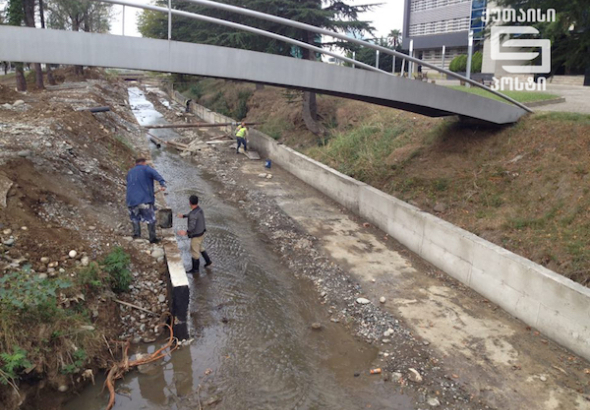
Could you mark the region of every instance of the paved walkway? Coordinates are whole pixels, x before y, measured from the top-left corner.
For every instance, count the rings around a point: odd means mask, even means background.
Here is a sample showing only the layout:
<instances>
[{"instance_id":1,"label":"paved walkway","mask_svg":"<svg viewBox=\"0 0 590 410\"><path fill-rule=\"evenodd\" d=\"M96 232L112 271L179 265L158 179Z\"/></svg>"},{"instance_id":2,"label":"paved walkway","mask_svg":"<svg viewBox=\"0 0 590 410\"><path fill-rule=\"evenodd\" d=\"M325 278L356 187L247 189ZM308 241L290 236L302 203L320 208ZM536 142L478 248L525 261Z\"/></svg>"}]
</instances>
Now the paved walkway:
<instances>
[{"instance_id":1,"label":"paved walkway","mask_svg":"<svg viewBox=\"0 0 590 410\"><path fill-rule=\"evenodd\" d=\"M565 97L566 101L567 102L537 107L536 106L535 111L559 111L581 113L586 114L590 114L590 87L566 85L559 85L547 84L547 92Z\"/></svg>"}]
</instances>

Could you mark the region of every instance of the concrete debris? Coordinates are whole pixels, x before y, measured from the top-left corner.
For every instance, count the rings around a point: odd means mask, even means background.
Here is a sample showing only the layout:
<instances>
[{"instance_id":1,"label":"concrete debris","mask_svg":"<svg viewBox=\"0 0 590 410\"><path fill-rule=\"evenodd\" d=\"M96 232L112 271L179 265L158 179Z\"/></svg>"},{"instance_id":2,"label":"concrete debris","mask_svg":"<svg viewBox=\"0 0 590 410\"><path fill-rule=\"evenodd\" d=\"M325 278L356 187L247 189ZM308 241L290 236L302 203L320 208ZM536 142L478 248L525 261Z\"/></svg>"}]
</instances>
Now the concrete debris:
<instances>
[{"instance_id":1,"label":"concrete debris","mask_svg":"<svg viewBox=\"0 0 590 410\"><path fill-rule=\"evenodd\" d=\"M423 379L419 372L415 369L413 368L409 368L408 371L409 371L408 375L408 379L413 382L418 384L423 382Z\"/></svg>"},{"instance_id":2,"label":"concrete debris","mask_svg":"<svg viewBox=\"0 0 590 410\"><path fill-rule=\"evenodd\" d=\"M14 245L16 241L15 238L12 237L8 239L4 241L3 240L3 244L7 246L12 246Z\"/></svg>"},{"instance_id":3,"label":"concrete debris","mask_svg":"<svg viewBox=\"0 0 590 410\"><path fill-rule=\"evenodd\" d=\"M151 256L156 259L157 259L164 256L164 250L161 248L156 248L151 252Z\"/></svg>"}]
</instances>

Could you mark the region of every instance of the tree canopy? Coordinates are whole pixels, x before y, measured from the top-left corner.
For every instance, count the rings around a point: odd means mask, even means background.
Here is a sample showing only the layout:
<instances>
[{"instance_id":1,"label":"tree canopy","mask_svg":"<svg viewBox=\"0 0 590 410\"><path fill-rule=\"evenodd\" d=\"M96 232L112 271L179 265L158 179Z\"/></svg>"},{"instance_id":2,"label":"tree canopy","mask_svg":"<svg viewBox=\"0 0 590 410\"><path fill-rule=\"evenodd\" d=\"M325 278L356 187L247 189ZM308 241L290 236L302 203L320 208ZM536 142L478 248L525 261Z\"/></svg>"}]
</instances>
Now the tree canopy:
<instances>
[{"instance_id":1,"label":"tree canopy","mask_svg":"<svg viewBox=\"0 0 590 410\"><path fill-rule=\"evenodd\" d=\"M519 9L540 9L544 11L555 8L556 14L556 22L538 23L533 25L541 32L541 37L550 39L552 43L552 72L563 66L570 70L590 69L590 5L588 0L499 0L497 5Z\"/></svg>"}]
</instances>

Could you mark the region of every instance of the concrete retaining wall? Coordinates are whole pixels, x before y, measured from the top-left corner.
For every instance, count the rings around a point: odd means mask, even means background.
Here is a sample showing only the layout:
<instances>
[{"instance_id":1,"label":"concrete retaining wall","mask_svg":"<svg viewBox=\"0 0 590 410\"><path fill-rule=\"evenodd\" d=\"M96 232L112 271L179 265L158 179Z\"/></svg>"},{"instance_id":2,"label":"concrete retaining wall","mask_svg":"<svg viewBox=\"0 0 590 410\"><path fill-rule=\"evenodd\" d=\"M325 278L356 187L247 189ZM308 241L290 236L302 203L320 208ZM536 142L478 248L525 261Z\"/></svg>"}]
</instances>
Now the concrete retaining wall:
<instances>
[{"instance_id":1,"label":"concrete retaining wall","mask_svg":"<svg viewBox=\"0 0 590 410\"><path fill-rule=\"evenodd\" d=\"M256 130L249 130L249 144L267 158L384 231L421 257L498 305L508 312L584 358L590 360L590 290L560 275L402 201L394 197L340 173L277 142L268 136ZM211 111L194 103L193 112L207 122L226 122L234 120ZM186 100L181 94L174 92L173 97L182 103Z\"/></svg>"}]
</instances>

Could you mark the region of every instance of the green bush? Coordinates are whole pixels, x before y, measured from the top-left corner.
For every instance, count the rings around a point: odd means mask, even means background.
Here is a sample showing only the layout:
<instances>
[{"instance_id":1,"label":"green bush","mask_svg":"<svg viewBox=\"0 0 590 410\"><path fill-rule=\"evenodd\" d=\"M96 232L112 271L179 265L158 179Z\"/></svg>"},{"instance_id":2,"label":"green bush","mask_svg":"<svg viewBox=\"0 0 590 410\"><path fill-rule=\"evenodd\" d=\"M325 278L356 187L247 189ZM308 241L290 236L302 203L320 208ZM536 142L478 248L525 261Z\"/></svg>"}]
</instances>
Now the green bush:
<instances>
[{"instance_id":1,"label":"green bush","mask_svg":"<svg viewBox=\"0 0 590 410\"><path fill-rule=\"evenodd\" d=\"M461 56L456 56L451 62L449 66L449 70L453 72L457 72L461 71L458 69L459 57Z\"/></svg>"},{"instance_id":2,"label":"green bush","mask_svg":"<svg viewBox=\"0 0 590 410\"><path fill-rule=\"evenodd\" d=\"M30 275L26 269L25 271L9 273L0 278L0 315L30 317L45 320L49 320L53 318L57 312L57 290L71 287L71 282L67 280L59 279L52 280L42 279L35 275Z\"/></svg>"},{"instance_id":3,"label":"green bush","mask_svg":"<svg viewBox=\"0 0 590 410\"><path fill-rule=\"evenodd\" d=\"M248 90L243 90L238 93L238 103L236 108L233 113L232 117L238 120L242 120L247 116L248 110L247 103L252 94L252 92Z\"/></svg>"},{"instance_id":4,"label":"green bush","mask_svg":"<svg viewBox=\"0 0 590 410\"><path fill-rule=\"evenodd\" d=\"M5 353L7 352L0 353L0 360L2 361L2 365L0 369L0 383L6 385L11 383L18 378L18 371L33 366L27 359L27 352L18 346L13 346L13 353Z\"/></svg>"},{"instance_id":5,"label":"green bush","mask_svg":"<svg viewBox=\"0 0 590 410\"><path fill-rule=\"evenodd\" d=\"M466 72L467 68L467 64L468 56L463 54L455 57L451 62L449 66L449 70L453 72ZM483 58L483 54L478 51L472 55L471 72L474 73L480 73L482 69Z\"/></svg>"},{"instance_id":6,"label":"green bush","mask_svg":"<svg viewBox=\"0 0 590 410\"><path fill-rule=\"evenodd\" d=\"M103 279L99 265L95 262L91 262L87 267L82 268L76 276L76 280L78 284L90 290L96 290L101 288L104 286Z\"/></svg>"},{"instance_id":7,"label":"green bush","mask_svg":"<svg viewBox=\"0 0 590 410\"><path fill-rule=\"evenodd\" d=\"M123 292L127 291L132 280L132 275L129 270L130 260L130 256L120 247L116 247L102 260L101 265L104 271L107 272L110 278L111 288L116 292Z\"/></svg>"},{"instance_id":8,"label":"green bush","mask_svg":"<svg viewBox=\"0 0 590 410\"><path fill-rule=\"evenodd\" d=\"M79 349L73 352L72 357L73 363L67 364L62 366L61 372L64 374L73 374L78 373L83 366L87 359L87 355L84 349Z\"/></svg>"},{"instance_id":9,"label":"green bush","mask_svg":"<svg viewBox=\"0 0 590 410\"><path fill-rule=\"evenodd\" d=\"M483 54L479 51L475 52L472 57L471 70L472 73L481 73L482 69L483 58Z\"/></svg>"}]
</instances>

